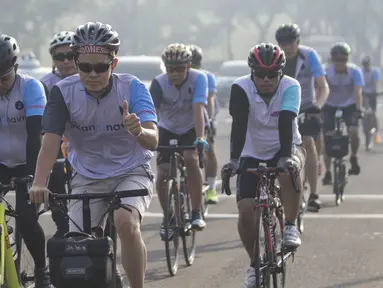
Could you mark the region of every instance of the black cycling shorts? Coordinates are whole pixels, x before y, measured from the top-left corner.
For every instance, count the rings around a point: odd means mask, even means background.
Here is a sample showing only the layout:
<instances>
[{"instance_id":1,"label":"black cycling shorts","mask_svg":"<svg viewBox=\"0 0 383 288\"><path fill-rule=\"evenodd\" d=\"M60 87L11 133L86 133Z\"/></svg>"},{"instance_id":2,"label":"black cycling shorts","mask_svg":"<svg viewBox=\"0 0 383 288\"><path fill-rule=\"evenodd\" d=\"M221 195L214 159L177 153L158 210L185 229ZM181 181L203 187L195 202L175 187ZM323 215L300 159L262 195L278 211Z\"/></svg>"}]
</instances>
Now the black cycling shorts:
<instances>
[{"instance_id":1,"label":"black cycling shorts","mask_svg":"<svg viewBox=\"0 0 383 288\"><path fill-rule=\"evenodd\" d=\"M256 189L258 182L258 177L253 174L245 171L246 169L258 167L260 162L262 163L266 163L268 167L276 167L280 157L278 152L272 159L268 160L262 160L254 158L246 157L240 159L240 169L241 173L237 176L236 195L237 202L243 199L248 198L255 198L257 193ZM298 145L300 146L296 146L295 155L299 158L301 163L304 163L306 158L306 151L302 145Z\"/></svg>"},{"instance_id":2,"label":"black cycling shorts","mask_svg":"<svg viewBox=\"0 0 383 288\"><path fill-rule=\"evenodd\" d=\"M335 114L337 109L339 109L338 107L334 107L325 105L322 110L323 112L323 131L325 135L327 132L335 130ZM354 126L359 126L359 119L355 114L356 110L356 106L357 105L353 104L352 105L345 107L339 108L342 110L343 114L342 118L345 123L347 127Z\"/></svg>"},{"instance_id":3,"label":"black cycling shorts","mask_svg":"<svg viewBox=\"0 0 383 288\"><path fill-rule=\"evenodd\" d=\"M364 99L365 101L367 100L369 104L369 105L373 112L376 112L377 108L377 97L375 93L363 93L363 97L366 99Z\"/></svg>"},{"instance_id":4,"label":"black cycling shorts","mask_svg":"<svg viewBox=\"0 0 383 288\"><path fill-rule=\"evenodd\" d=\"M158 145L161 146L169 146L169 141L172 139L177 139L178 141L178 145L182 146L183 145L193 145L196 139L196 133L194 128L190 130L184 134L177 134L170 131L162 128L160 126L159 131L159 141ZM170 153L166 151L160 151L162 152L157 152L157 165L168 163L170 163Z\"/></svg>"}]
</instances>

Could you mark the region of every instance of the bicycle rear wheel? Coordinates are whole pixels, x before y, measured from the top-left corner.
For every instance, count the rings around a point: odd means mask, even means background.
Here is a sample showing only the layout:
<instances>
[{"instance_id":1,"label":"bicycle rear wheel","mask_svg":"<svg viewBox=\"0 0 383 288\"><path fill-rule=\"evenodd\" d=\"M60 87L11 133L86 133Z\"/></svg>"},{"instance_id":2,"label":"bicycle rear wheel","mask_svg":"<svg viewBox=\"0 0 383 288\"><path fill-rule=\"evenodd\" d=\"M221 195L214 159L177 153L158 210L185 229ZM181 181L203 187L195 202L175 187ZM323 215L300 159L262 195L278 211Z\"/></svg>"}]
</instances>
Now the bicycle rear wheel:
<instances>
[{"instance_id":1,"label":"bicycle rear wheel","mask_svg":"<svg viewBox=\"0 0 383 288\"><path fill-rule=\"evenodd\" d=\"M193 263L195 258L196 242L196 231L191 229L191 201L189 193L187 192L187 188L185 187L186 191L183 192L183 197L184 203L183 208L181 212L181 216L183 223L183 227L184 227L182 235L183 249L185 261L188 266L191 266Z\"/></svg>"},{"instance_id":2,"label":"bicycle rear wheel","mask_svg":"<svg viewBox=\"0 0 383 288\"><path fill-rule=\"evenodd\" d=\"M336 206L339 206L341 202L340 191L339 187L340 181L340 173L339 164L336 162L334 164L334 175L333 188L333 192L335 195L335 202ZM336 161L338 160L334 160Z\"/></svg>"},{"instance_id":3,"label":"bicycle rear wheel","mask_svg":"<svg viewBox=\"0 0 383 288\"><path fill-rule=\"evenodd\" d=\"M171 276L174 276L177 272L178 268L179 252L179 235L178 222L177 215L180 215L179 211L180 205L179 201L177 201L178 197L178 190L176 182L172 179L168 179L166 183L165 190L165 196L164 219L165 239L165 243L167 264L168 270Z\"/></svg>"},{"instance_id":4,"label":"bicycle rear wheel","mask_svg":"<svg viewBox=\"0 0 383 288\"><path fill-rule=\"evenodd\" d=\"M265 208L259 207L255 209L255 227L257 232L258 232L255 238L253 253L253 257L252 259L255 271L256 277L256 288L270 288L270 264L268 256L268 247L267 241L268 239L267 230L265 230L265 225L263 225L262 216L264 209Z\"/></svg>"}]
</instances>

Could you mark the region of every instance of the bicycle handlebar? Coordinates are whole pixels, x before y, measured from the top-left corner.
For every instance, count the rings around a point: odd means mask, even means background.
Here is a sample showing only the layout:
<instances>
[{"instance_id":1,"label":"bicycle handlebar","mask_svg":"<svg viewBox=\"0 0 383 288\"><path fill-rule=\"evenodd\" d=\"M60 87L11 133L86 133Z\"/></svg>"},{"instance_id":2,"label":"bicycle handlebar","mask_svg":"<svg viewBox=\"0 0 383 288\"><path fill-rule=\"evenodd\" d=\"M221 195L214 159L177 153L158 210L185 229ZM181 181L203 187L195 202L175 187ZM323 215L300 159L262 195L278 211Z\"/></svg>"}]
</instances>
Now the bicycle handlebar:
<instances>
[{"instance_id":1,"label":"bicycle handlebar","mask_svg":"<svg viewBox=\"0 0 383 288\"><path fill-rule=\"evenodd\" d=\"M176 152L180 154L184 151L189 150L194 150L197 148L198 150L199 166L202 170L204 167L204 149L203 144L199 144L197 145L173 145L165 146L161 145L157 147L157 151L165 151Z\"/></svg>"},{"instance_id":2,"label":"bicycle handlebar","mask_svg":"<svg viewBox=\"0 0 383 288\"><path fill-rule=\"evenodd\" d=\"M25 175L27 176L16 177L11 180L9 184L4 184L0 183L0 192L5 193L6 193L12 190L15 190L16 186L16 185L21 184L31 183L33 180L33 176L31 175Z\"/></svg>"},{"instance_id":3,"label":"bicycle handlebar","mask_svg":"<svg viewBox=\"0 0 383 288\"><path fill-rule=\"evenodd\" d=\"M277 175L280 173L286 172L281 168L272 167L258 166L260 167L246 169L245 173L252 173L259 177L265 174L268 178L269 177L274 174ZM231 195L230 182L231 175L231 171L227 170L222 173L222 194L226 192L226 195ZM289 167L288 171L291 177L295 191L300 194L300 188L297 182L297 178L294 171L293 167ZM239 174L244 173L239 170L238 170L236 174L238 175Z\"/></svg>"}]
</instances>

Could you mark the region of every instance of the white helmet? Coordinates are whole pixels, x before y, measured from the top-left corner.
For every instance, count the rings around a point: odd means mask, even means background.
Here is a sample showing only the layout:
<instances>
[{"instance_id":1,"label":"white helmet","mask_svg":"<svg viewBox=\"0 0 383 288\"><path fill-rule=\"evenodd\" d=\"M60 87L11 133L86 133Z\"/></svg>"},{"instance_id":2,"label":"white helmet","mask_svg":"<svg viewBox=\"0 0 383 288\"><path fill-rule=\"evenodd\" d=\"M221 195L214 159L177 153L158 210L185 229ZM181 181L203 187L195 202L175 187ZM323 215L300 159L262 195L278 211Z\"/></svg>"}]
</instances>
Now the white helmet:
<instances>
[{"instance_id":1,"label":"white helmet","mask_svg":"<svg viewBox=\"0 0 383 288\"><path fill-rule=\"evenodd\" d=\"M162 54L162 59L165 64L177 64L190 63L192 60L192 51L190 47L186 45L178 43L174 43L169 45L169 46L165 48Z\"/></svg>"},{"instance_id":2,"label":"white helmet","mask_svg":"<svg viewBox=\"0 0 383 288\"><path fill-rule=\"evenodd\" d=\"M54 36L50 43L49 50L50 54L52 54L52 50L57 47L63 45L70 45L72 42L72 38L75 32L63 31Z\"/></svg>"}]
</instances>

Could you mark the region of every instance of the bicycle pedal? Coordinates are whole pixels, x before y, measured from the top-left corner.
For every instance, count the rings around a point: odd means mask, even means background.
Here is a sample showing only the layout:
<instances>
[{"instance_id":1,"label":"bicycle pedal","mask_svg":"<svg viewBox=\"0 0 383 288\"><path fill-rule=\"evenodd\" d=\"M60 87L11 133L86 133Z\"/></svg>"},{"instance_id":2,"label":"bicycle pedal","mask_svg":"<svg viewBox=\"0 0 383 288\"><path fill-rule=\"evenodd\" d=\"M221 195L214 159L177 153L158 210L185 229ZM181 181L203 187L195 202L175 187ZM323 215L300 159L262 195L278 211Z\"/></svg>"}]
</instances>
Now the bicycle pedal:
<instances>
[{"instance_id":1,"label":"bicycle pedal","mask_svg":"<svg viewBox=\"0 0 383 288\"><path fill-rule=\"evenodd\" d=\"M14 230L13 231L13 227L9 226L7 226L8 234L9 235L11 235L12 234Z\"/></svg>"}]
</instances>

